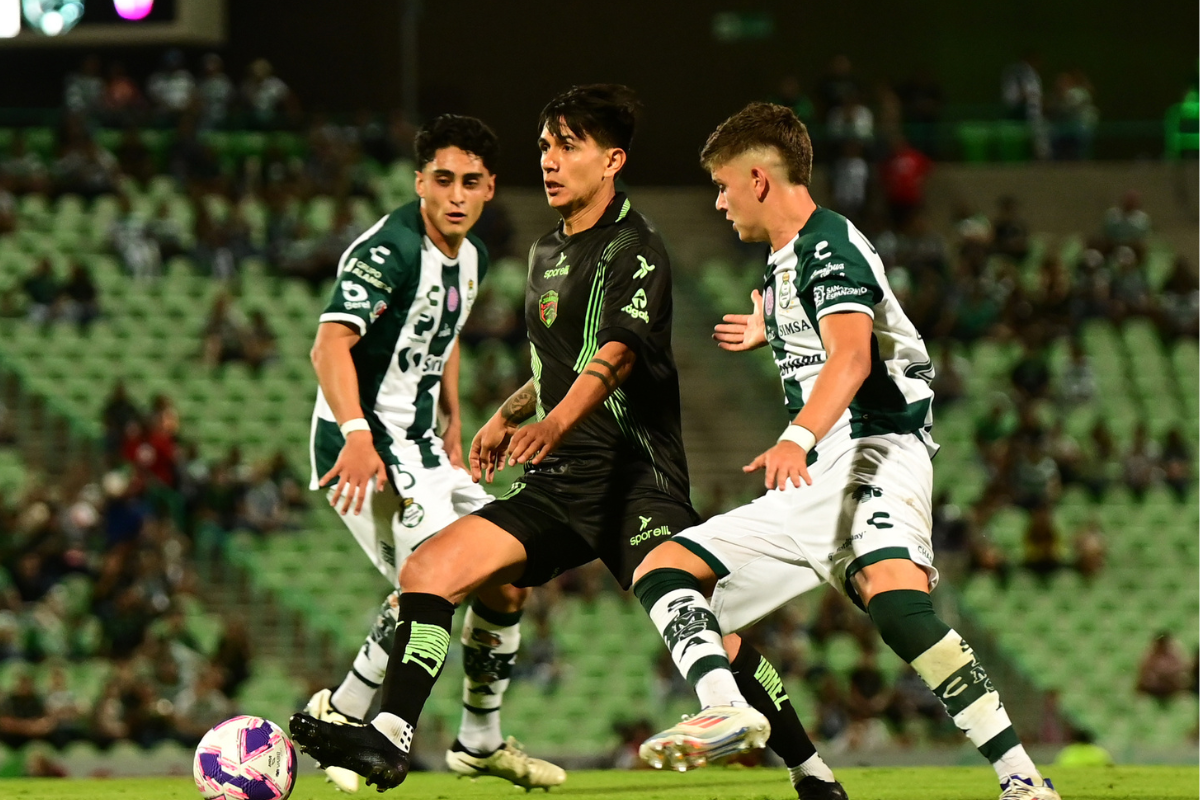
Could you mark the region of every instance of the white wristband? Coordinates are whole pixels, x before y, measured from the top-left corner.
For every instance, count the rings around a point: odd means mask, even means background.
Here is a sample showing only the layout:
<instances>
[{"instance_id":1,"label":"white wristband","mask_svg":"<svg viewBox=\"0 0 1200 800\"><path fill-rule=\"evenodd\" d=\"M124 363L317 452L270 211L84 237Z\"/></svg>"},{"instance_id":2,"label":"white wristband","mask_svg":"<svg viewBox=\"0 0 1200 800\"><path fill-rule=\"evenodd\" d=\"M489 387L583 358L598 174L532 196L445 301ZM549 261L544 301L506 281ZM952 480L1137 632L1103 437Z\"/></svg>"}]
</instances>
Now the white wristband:
<instances>
[{"instance_id":1,"label":"white wristband","mask_svg":"<svg viewBox=\"0 0 1200 800\"><path fill-rule=\"evenodd\" d=\"M366 419L361 418L351 419L340 425L340 429L343 437L347 437L350 433L358 431L370 431L370 427Z\"/></svg>"},{"instance_id":2,"label":"white wristband","mask_svg":"<svg viewBox=\"0 0 1200 800\"><path fill-rule=\"evenodd\" d=\"M814 434L808 429L796 424L789 424L786 430L779 436L778 442L788 441L796 444L807 452L811 451L815 445L817 440Z\"/></svg>"}]
</instances>

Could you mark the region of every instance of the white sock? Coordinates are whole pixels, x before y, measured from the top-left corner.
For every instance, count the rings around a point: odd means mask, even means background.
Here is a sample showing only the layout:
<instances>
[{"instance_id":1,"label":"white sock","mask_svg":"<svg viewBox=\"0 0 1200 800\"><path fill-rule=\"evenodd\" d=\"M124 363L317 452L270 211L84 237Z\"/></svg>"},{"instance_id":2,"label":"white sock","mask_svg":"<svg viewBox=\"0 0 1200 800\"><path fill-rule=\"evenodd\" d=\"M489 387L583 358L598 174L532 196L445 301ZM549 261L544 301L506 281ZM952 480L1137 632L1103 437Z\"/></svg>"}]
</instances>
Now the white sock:
<instances>
[{"instance_id":1,"label":"white sock","mask_svg":"<svg viewBox=\"0 0 1200 800\"><path fill-rule=\"evenodd\" d=\"M463 746L476 753L491 753L503 745L500 712L503 695L509 684L511 671L520 643L520 624L505 625L493 623L482 617L472 605L466 612L462 634L464 666L463 710L458 739Z\"/></svg>"},{"instance_id":2,"label":"white sock","mask_svg":"<svg viewBox=\"0 0 1200 800\"><path fill-rule=\"evenodd\" d=\"M749 706L737 686L736 681L730 670L726 669L715 669L703 675L696 683L695 690L702 708L707 708L713 706Z\"/></svg>"},{"instance_id":3,"label":"white sock","mask_svg":"<svg viewBox=\"0 0 1200 800\"><path fill-rule=\"evenodd\" d=\"M397 610L398 593L392 592L383 603L376 621L354 660L352 668L347 674L342 683L334 692L331 701L336 710L343 714L360 720L365 719L376 693L383 682L390 656L398 614Z\"/></svg>"},{"instance_id":4,"label":"white sock","mask_svg":"<svg viewBox=\"0 0 1200 800\"><path fill-rule=\"evenodd\" d=\"M789 768L789 773L793 786L797 785L804 777L813 776L825 782L832 783L836 781L834 774L817 753L798 766Z\"/></svg>"},{"instance_id":5,"label":"white sock","mask_svg":"<svg viewBox=\"0 0 1200 800\"><path fill-rule=\"evenodd\" d=\"M401 718L391 713L382 712L374 718L370 724L383 734L395 745L406 753L410 751L414 733L414 728Z\"/></svg>"},{"instance_id":6,"label":"white sock","mask_svg":"<svg viewBox=\"0 0 1200 800\"><path fill-rule=\"evenodd\" d=\"M997 761L993 765L998 775L1002 779L1013 774L1019 774L1032 778L1040 780L1041 776L1034 763L1022 745L1018 745L1008 751Z\"/></svg>"}]
</instances>

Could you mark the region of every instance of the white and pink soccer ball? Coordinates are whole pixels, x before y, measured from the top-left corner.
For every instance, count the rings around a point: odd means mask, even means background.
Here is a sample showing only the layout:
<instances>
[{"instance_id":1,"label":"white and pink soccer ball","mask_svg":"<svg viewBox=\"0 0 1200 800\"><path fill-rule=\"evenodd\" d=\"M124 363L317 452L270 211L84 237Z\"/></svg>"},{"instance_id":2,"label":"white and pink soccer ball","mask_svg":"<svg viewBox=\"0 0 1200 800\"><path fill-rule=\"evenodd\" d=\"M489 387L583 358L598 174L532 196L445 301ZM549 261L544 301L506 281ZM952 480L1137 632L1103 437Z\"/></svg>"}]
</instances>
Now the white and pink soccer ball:
<instances>
[{"instance_id":1,"label":"white and pink soccer ball","mask_svg":"<svg viewBox=\"0 0 1200 800\"><path fill-rule=\"evenodd\" d=\"M205 800L287 800L294 786L297 760L293 745L280 727L266 719L249 716L238 716L218 724L203 737L196 751L193 772L196 785Z\"/></svg>"}]
</instances>

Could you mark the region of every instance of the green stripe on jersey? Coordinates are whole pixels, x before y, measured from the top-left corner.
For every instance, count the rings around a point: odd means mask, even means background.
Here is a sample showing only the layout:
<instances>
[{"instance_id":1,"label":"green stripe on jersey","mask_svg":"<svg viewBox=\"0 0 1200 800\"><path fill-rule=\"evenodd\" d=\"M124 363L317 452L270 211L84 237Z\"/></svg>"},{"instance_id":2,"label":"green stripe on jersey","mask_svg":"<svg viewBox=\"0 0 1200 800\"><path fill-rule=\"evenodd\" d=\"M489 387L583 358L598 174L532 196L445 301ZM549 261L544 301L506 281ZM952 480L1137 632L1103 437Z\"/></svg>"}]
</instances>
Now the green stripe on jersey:
<instances>
[{"instance_id":1,"label":"green stripe on jersey","mask_svg":"<svg viewBox=\"0 0 1200 800\"><path fill-rule=\"evenodd\" d=\"M599 327L603 313L606 285L606 275L608 266L612 259L625 247L636 243L640 234L634 229L628 229L621 232L606 246L599 259L593 282L584 324L580 353L574 366L574 372L581 374L599 349L598 337ZM622 216L629 210L627 208L622 211Z\"/></svg>"},{"instance_id":2,"label":"green stripe on jersey","mask_svg":"<svg viewBox=\"0 0 1200 800\"><path fill-rule=\"evenodd\" d=\"M542 393L541 388L542 364L540 357L534 344L530 341L531 367L533 378L535 391L536 407L536 420L541 422L545 417L545 412L543 403L541 397Z\"/></svg>"}]
</instances>

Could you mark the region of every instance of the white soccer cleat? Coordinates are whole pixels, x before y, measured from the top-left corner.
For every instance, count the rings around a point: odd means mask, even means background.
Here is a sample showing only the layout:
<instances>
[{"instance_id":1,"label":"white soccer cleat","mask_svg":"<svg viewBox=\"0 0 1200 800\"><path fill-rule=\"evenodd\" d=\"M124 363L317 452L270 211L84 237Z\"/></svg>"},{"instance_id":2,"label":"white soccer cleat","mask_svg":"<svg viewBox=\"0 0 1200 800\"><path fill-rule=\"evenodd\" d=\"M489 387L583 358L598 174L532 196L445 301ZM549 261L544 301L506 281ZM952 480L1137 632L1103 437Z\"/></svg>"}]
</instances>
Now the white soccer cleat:
<instances>
[{"instance_id":1,"label":"white soccer cleat","mask_svg":"<svg viewBox=\"0 0 1200 800\"><path fill-rule=\"evenodd\" d=\"M1062 800L1049 779L1042 779L1032 778L1022 774L1011 774L1001 780L1001 790L1000 800Z\"/></svg>"},{"instance_id":2,"label":"white soccer cleat","mask_svg":"<svg viewBox=\"0 0 1200 800\"><path fill-rule=\"evenodd\" d=\"M331 701L332 691L327 688L319 691L312 696L303 711L316 719L337 724L351 724L348 718L334 709ZM350 770L344 768L331 766L324 769L326 776L327 782L332 782L339 791L349 793L356 793L359 788L360 776Z\"/></svg>"},{"instance_id":3,"label":"white soccer cleat","mask_svg":"<svg viewBox=\"0 0 1200 800\"><path fill-rule=\"evenodd\" d=\"M770 735L770 725L765 716L751 707L715 706L704 709L695 716L685 718L678 724L646 740L639 748L639 756L655 769L669 768L682 772L701 767L718 760L765 746Z\"/></svg>"},{"instance_id":4,"label":"white soccer cleat","mask_svg":"<svg viewBox=\"0 0 1200 800\"><path fill-rule=\"evenodd\" d=\"M565 782L567 775L561 767L547 761L531 757L522 750L522 745L511 735L502 746L486 757L475 756L466 751L455 741L455 748L446 752L446 764L453 773L463 777L475 778L489 776L501 778L529 791L539 787L546 791Z\"/></svg>"}]
</instances>

